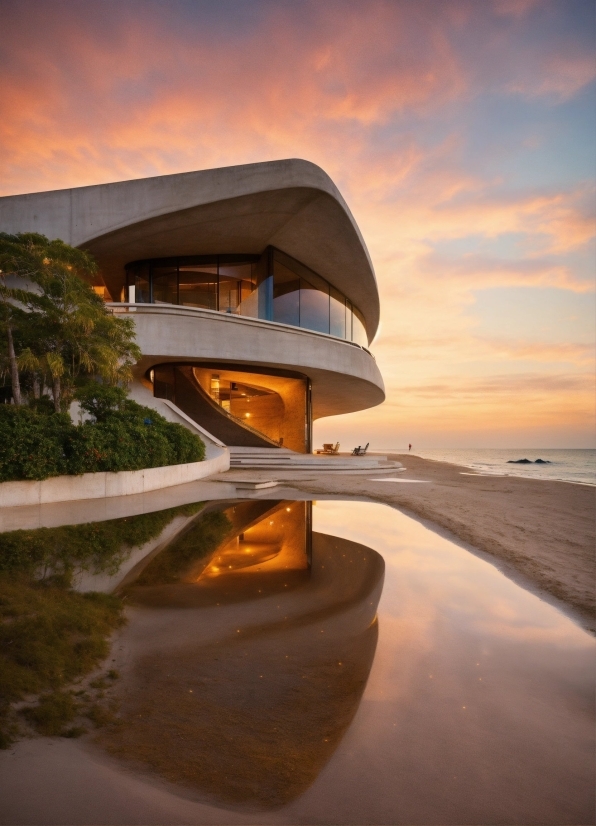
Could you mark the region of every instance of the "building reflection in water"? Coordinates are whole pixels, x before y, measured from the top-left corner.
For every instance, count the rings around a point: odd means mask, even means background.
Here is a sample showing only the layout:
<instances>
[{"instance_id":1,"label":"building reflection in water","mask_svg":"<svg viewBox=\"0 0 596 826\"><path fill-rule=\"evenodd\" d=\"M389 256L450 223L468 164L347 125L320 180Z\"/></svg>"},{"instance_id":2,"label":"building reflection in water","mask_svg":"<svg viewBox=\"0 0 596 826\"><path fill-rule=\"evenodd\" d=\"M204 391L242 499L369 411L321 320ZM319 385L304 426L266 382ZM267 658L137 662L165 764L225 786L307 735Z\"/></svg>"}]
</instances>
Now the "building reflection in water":
<instances>
[{"instance_id":1,"label":"building reflection in water","mask_svg":"<svg viewBox=\"0 0 596 826\"><path fill-rule=\"evenodd\" d=\"M123 586L127 601L135 606L121 645L121 724L102 734L102 742L112 753L141 764L215 802L253 808L276 808L296 798L309 787L339 744L357 710L373 660L377 639L376 611L383 583L384 563L379 554L359 544L311 531L311 503L255 500L213 507Z\"/></svg>"},{"instance_id":2,"label":"building reflection in water","mask_svg":"<svg viewBox=\"0 0 596 826\"><path fill-rule=\"evenodd\" d=\"M233 573L264 573L308 570L311 562L312 518L312 502L277 502L263 513L259 513L262 509L254 506L271 503L248 502L228 509L226 515L235 528L233 538L221 546L209 561L195 581L200 581Z\"/></svg>"}]
</instances>

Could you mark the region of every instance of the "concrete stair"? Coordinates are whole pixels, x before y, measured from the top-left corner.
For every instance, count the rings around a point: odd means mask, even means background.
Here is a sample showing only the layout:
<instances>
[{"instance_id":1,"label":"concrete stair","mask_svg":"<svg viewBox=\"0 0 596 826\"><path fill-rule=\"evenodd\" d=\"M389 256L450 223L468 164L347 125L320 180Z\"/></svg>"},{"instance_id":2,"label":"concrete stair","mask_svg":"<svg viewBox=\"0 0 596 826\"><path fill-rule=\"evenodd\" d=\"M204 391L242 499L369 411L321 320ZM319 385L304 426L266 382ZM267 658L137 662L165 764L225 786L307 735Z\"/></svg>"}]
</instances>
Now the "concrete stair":
<instances>
[{"instance_id":1,"label":"concrete stair","mask_svg":"<svg viewBox=\"0 0 596 826\"><path fill-rule=\"evenodd\" d=\"M386 457L371 454L361 457L340 454L334 455L301 454L285 448L256 448L229 446L230 456L230 469L242 470L247 469L255 470L280 471L334 472L353 473L398 469L403 466L398 462L388 461Z\"/></svg>"}]
</instances>

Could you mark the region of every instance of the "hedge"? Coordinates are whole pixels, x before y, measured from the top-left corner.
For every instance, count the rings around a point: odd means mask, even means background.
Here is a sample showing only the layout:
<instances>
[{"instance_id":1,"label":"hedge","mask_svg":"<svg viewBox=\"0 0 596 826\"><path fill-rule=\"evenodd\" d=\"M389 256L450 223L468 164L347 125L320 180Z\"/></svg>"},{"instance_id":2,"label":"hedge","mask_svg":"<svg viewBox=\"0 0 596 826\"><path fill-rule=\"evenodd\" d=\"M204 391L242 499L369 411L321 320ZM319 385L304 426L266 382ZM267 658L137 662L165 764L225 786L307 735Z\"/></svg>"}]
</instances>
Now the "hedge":
<instances>
[{"instance_id":1,"label":"hedge","mask_svg":"<svg viewBox=\"0 0 596 826\"><path fill-rule=\"evenodd\" d=\"M48 412L42 408L37 409L0 404L0 481L40 480L59 475L75 475L105 471L125 471L202 461L205 457L205 447L201 439L181 425L169 422L154 410L127 399L118 410L108 410L100 421L87 421L79 425L73 425L68 414Z\"/></svg>"}]
</instances>

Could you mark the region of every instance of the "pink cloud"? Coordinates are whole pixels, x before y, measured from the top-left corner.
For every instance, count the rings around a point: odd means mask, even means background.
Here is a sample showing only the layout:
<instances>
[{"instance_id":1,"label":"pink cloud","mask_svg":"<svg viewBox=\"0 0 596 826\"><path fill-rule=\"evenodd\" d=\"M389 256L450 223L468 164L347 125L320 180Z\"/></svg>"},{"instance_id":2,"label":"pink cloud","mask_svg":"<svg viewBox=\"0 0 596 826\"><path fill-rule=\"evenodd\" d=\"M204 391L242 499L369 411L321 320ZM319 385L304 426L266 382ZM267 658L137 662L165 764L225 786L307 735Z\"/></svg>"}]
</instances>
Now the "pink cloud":
<instances>
[{"instance_id":1,"label":"pink cloud","mask_svg":"<svg viewBox=\"0 0 596 826\"><path fill-rule=\"evenodd\" d=\"M470 322L471 291L479 286L555 286L580 292L589 288L575 270L569 253L584 249L594 234L590 187L578 183L510 187L493 172L489 157L482 166L469 163L464 107L485 93L560 101L580 92L594 75L592 58L575 43L534 43L530 24L545 4L524 0L492 2L389 2L264 4L253 22L234 27L191 15L184 26L175 3L31 3L21 0L4 18L5 34L2 45L4 83L0 90L0 177L3 194L78 185L286 157L306 157L326 169L346 196L371 250L382 292L384 328L377 345L391 400L410 392L421 416L433 387L439 404L447 365L459 365L463 377L452 390L466 400L475 386L465 367L475 358L504 362L532 361L556 375L561 361L585 367L587 352L582 346L489 339ZM473 236L494 240L510 232L525 239L515 261L465 251L455 260L437 254L434 244ZM484 386L487 410L505 398L505 385L489 380ZM407 377L421 371L427 391L422 406ZM553 380L547 386L554 399L580 393ZM537 398L517 388L530 410ZM462 405L457 410L464 423L471 418Z\"/></svg>"},{"instance_id":2,"label":"pink cloud","mask_svg":"<svg viewBox=\"0 0 596 826\"><path fill-rule=\"evenodd\" d=\"M352 6L348 15L343 4L329 3L316 7L314 25L307 29L283 7L273 7L261 27L224 45L204 30L195 30L192 37L182 37L155 14L133 24L125 13L114 42L99 38L77 17L45 15L43 33L33 28L15 48L8 47L10 68L0 106L8 116L0 133L6 165L24 167L26 157L57 164L58 169L46 168L42 176L49 182L55 175L81 175L82 169L120 171L128 148L135 148L137 168L157 164L161 171L174 163L217 157L214 162L229 162L230 156L246 155L272 144L314 140L331 128L384 124L397 113L407 110L425 111L461 94L466 81L456 54L438 25L425 26L407 5L379 2ZM60 151L70 157L70 169L64 167Z\"/></svg>"},{"instance_id":3,"label":"pink cloud","mask_svg":"<svg viewBox=\"0 0 596 826\"><path fill-rule=\"evenodd\" d=\"M506 87L509 92L529 97L551 96L562 102L573 97L596 78L596 59L595 55L569 54L560 54L550 57L542 63L540 72L529 73L524 77L518 78L509 82Z\"/></svg>"},{"instance_id":4,"label":"pink cloud","mask_svg":"<svg viewBox=\"0 0 596 826\"><path fill-rule=\"evenodd\" d=\"M544 5L544 0L493 0L493 7L497 15L505 17L522 18L541 5Z\"/></svg>"}]
</instances>

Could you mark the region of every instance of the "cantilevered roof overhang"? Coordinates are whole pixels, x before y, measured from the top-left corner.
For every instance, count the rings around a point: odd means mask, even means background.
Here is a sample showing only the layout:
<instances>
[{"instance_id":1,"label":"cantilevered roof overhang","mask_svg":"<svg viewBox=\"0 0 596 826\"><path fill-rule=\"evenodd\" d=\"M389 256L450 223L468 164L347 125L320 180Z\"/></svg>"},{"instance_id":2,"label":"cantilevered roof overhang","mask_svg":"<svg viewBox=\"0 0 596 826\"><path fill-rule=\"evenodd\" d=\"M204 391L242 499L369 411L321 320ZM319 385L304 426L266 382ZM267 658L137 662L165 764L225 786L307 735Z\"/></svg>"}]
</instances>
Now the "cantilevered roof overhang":
<instances>
[{"instance_id":1,"label":"cantilevered roof overhang","mask_svg":"<svg viewBox=\"0 0 596 826\"><path fill-rule=\"evenodd\" d=\"M0 198L0 227L7 232L36 231L90 251L97 258L106 286L113 295L119 294L123 281L125 264L135 260L171 256L225 253L260 253L271 244L307 265L341 291L362 311L369 340L375 336L379 321L379 295L370 256L354 218L334 183L319 166L297 158L147 178L93 186Z\"/></svg>"}]
</instances>

